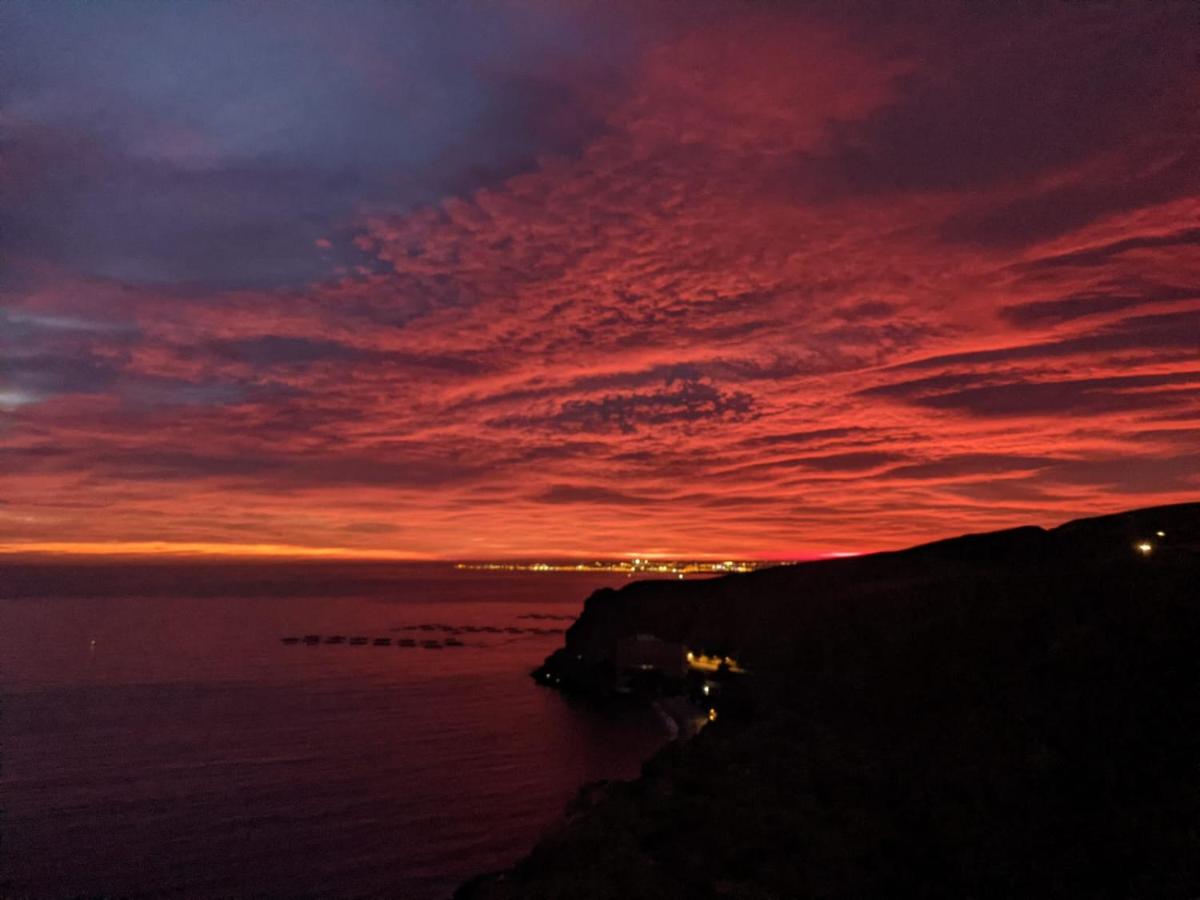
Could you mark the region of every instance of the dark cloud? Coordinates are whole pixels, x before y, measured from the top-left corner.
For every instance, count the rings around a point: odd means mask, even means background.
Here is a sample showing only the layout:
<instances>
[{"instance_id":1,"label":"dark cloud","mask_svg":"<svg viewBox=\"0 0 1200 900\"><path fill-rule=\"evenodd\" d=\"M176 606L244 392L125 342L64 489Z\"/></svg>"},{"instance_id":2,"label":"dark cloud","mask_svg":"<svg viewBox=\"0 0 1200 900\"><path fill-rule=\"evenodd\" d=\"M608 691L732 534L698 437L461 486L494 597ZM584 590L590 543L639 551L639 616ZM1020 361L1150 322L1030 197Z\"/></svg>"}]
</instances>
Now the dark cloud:
<instances>
[{"instance_id":1,"label":"dark cloud","mask_svg":"<svg viewBox=\"0 0 1200 900\"><path fill-rule=\"evenodd\" d=\"M1012 504L1016 503L1029 504L1034 508L1063 501L1063 497L1051 488L1040 486L1027 478L1017 477L1006 477L979 481L953 481L941 487L942 491L950 495L991 504Z\"/></svg>"},{"instance_id":2,"label":"dark cloud","mask_svg":"<svg viewBox=\"0 0 1200 900\"><path fill-rule=\"evenodd\" d=\"M495 182L534 166L540 155L573 152L605 126L576 88L599 91L617 78L626 50L617 33L604 46L586 40L572 14L547 12L538 30L504 7L462 8L365 3L349 16L331 3L302 2L289 7L161 6L117 2L102 4L5 4L0 25L5 100L0 118L7 167L24 185L7 184L1 224L8 253L42 256L81 271L141 283L189 283L211 286L296 284L328 272L339 262L359 264L354 247L340 243L325 255L313 252L314 240L338 233L358 208L401 210Z\"/></svg>"},{"instance_id":3,"label":"dark cloud","mask_svg":"<svg viewBox=\"0 0 1200 900\"><path fill-rule=\"evenodd\" d=\"M1191 453L1178 455L1149 457L1128 456L1082 460L1061 464L1046 475L1048 480L1062 484L1087 486L1125 495L1150 494L1171 491L1196 492L1200 487L1197 475L1200 470L1200 454Z\"/></svg>"},{"instance_id":4,"label":"dark cloud","mask_svg":"<svg viewBox=\"0 0 1200 900\"><path fill-rule=\"evenodd\" d=\"M1158 375L1116 376L1045 381L1009 380L972 375L943 375L868 389L864 393L875 396L896 398L917 406L962 412L977 416L997 417L1061 415L1092 416L1115 412L1152 410L1194 403L1193 385L1200 385L1200 371Z\"/></svg>"},{"instance_id":5,"label":"dark cloud","mask_svg":"<svg viewBox=\"0 0 1200 900\"><path fill-rule=\"evenodd\" d=\"M625 493L592 485L574 485L560 484L551 486L538 494L537 501L552 504L594 504L628 506L639 506L649 502L650 498Z\"/></svg>"},{"instance_id":6,"label":"dark cloud","mask_svg":"<svg viewBox=\"0 0 1200 900\"><path fill-rule=\"evenodd\" d=\"M66 393L100 393L113 388L120 376L120 367L111 360L85 353L65 355L36 354L27 356L7 355L0 360L0 384L38 396Z\"/></svg>"},{"instance_id":7,"label":"dark cloud","mask_svg":"<svg viewBox=\"0 0 1200 900\"><path fill-rule=\"evenodd\" d=\"M878 300L864 300L836 310L836 315L849 321L862 320L873 320L888 319L898 308L893 304Z\"/></svg>"},{"instance_id":8,"label":"dark cloud","mask_svg":"<svg viewBox=\"0 0 1200 900\"><path fill-rule=\"evenodd\" d=\"M249 392L245 385L225 378L196 380L138 372L131 367L128 353L109 356L87 349L61 349L57 352L24 354L9 351L0 360L0 388L26 397L32 402L63 395L112 396L131 406L165 406L224 405L238 402L246 398ZM285 389L280 386L267 384L259 392L261 396L281 396Z\"/></svg>"},{"instance_id":9,"label":"dark cloud","mask_svg":"<svg viewBox=\"0 0 1200 900\"><path fill-rule=\"evenodd\" d=\"M341 527L345 531L353 534L378 535L393 535L403 530L400 526L393 523L384 522L363 521L349 523Z\"/></svg>"},{"instance_id":10,"label":"dark cloud","mask_svg":"<svg viewBox=\"0 0 1200 900\"><path fill-rule=\"evenodd\" d=\"M1065 266L1082 267L1091 267L1105 264L1121 254L1136 250L1200 246L1200 228L1190 228L1165 234L1133 237L1076 251L1039 258L1022 266L1027 269L1041 269ZM1195 173L1200 160L1192 159L1189 172Z\"/></svg>"},{"instance_id":11,"label":"dark cloud","mask_svg":"<svg viewBox=\"0 0 1200 900\"><path fill-rule=\"evenodd\" d=\"M1127 286L1115 285L1113 291L1092 291L1054 299L1030 301L1002 307L999 312L1007 320L1019 326L1028 327L1065 322L1084 317L1119 311L1154 303L1172 303L1200 299L1200 285L1181 287L1158 284L1135 285L1135 290L1126 292Z\"/></svg>"},{"instance_id":12,"label":"dark cloud","mask_svg":"<svg viewBox=\"0 0 1200 900\"><path fill-rule=\"evenodd\" d=\"M1083 334L1053 341L1019 345L991 350L946 354L913 361L902 365L898 369L927 368L957 365L973 365L989 363L1011 363L1035 360L1049 360L1076 355L1141 350L1155 351L1194 350L1200 337L1200 310L1188 310L1182 312L1126 318Z\"/></svg>"},{"instance_id":13,"label":"dark cloud","mask_svg":"<svg viewBox=\"0 0 1200 900\"><path fill-rule=\"evenodd\" d=\"M492 420L487 424L499 428L544 428L552 431L596 433L617 432L629 434L644 428L671 425L718 424L742 421L754 415L754 401L752 395L743 391L724 391L711 384L695 381L687 381L674 388L640 393L610 394L594 400L572 400L564 403L556 413L544 416L512 416Z\"/></svg>"},{"instance_id":14,"label":"dark cloud","mask_svg":"<svg viewBox=\"0 0 1200 900\"><path fill-rule=\"evenodd\" d=\"M940 237L948 241L1007 247L1027 246L1070 232L1105 216L1162 203L1200 188L1200 154L1188 150L1166 165L1157 165L1151 154L1122 162L1117 168L1120 180L1111 180L1088 173L1079 181L1008 200L970 207L949 217L939 228ZM1100 264L1105 258L1137 245L1130 245L1066 255L1030 264L1029 269L1053 266L1092 266Z\"/></svg>"},{"instance_id":15,"label":"dark cloud","mask_svg":"<svg viewBox=\"0 0 1200 900\"><path fill-rule=\"evenodd\" d=\"M867 192L977 189L1074 164L1090 155L1128 143L1177 110L1178 91L1194 77L1197 17L1194 9L1178 6L1104 8L1093 5L1032 7L1023 15L996 15L968 7L944 8L940 22L923 24L922 64L899 80L896 100L865 120L835 123L824 162L826 185Z\"/></svg>"},{"instance_id":16,"label":"dark cloud","mask_svg":"<svg viewBox=\"0 0 1200 900\"><path fill-rule=\"evenodd\" d=\"M1193 428L1158 428L1132 432L1122 436L1126 439L1140 442L1173 445L1178 445L1184 447L1200 447L1200 427ZM1195 410L1192 415L1200 420L1200 410Z\"/></svg>"},{"instance_id":17,"label":"dark cloud","mask_svg":"<svg viewBox=\"0 0 1200 900\"><path fill-rule=\"evenodd\" d=\"M153 407L230 406L246 400L251 392L241 384L222 381L199 383L181 379L148 377L123 377L114 392L128 405ZM287 388L271 385L267 391L277 396L287 392Z\"/></svg>"},{"instance_id":18,"label":"dark cloud","mask_svg":"<svg viewBox=\"0 0 1200 900\"><path fill-rule=\"evenodd\" d=\"M1044 469L1058 461L1052 457L1045 457L999 454L960 454L932 461L894 467L881 474L882 478L895 479L932 480L937 481L982 475L1003 475L1019 472Z\"/></svg>"},{"instance_id":19,"label":"dark cloud","mask_svg":"<svg viewBox=\"0 0 1200 900\"><path fill-rule=\"evenodd\" d=\"M205 453L165 446L120 450L113 449L90 455L88 461L92 479L143 482L214 482L226 485L239 485L269 492L283 492L315 486L378 486L382 487L445 486L470 482L481 474L481 468L449 457L440 459L418 454L393 459L349 454L337 454L324 456L279 453L264 449L234 454L224 450ZM39 448L20 453L29 470L57 471L71 468L77 460L64 453L47 453Z\"/></svg>"},{"instance_id":20,"label":"dark cloud","mask_svg":"<svg viewBox=\"0 0 1200 900\"><path fill-rule=\"evenodd\" d=\"M211 342L210 347L214 353L227 358L261 366L288 365L300 365L319 362L359 359L363 354L361 350L339 342L309 338L267 335L257 337Z\"/></svg>"},{"instance_id":21,"label":"dark cloud","mask_svg":"<svg viewBox=\"0 0 1200 900\"><path fill-rule=\"evenodd\" d=\"M906 454L886 451L851 451L851 452L805 457L787 461L784 465L794 464L804 468L832 472L853 472L875 469L887 464L906 459Z\"/></svg>"},{"instance_id":22,"label":"dark cloud","mask_svg":"<svg viewBox=\"0 0 1200 900\"><path fill-rule=\"evenodd\" d=\"M850 438L856 443L867 443L870 429L859 427L839 427L760 435L740 441L740 445L749 448L764 448L783 447Z\"/></svg>"}]
</instances>

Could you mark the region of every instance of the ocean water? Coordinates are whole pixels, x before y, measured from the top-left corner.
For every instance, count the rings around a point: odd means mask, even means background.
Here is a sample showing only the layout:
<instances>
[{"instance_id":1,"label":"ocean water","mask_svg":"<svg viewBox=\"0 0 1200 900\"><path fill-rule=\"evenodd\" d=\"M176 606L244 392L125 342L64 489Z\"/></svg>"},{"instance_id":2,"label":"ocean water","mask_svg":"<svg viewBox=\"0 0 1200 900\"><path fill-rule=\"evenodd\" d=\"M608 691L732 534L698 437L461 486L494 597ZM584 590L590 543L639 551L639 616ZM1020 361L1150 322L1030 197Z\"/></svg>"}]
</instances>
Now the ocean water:
<instances>
[{"instance_id":1,"label":"ocean water","mask_svg":"<svg viewBox=\"0 0 1200 900\"><path fill-rule=\"evenodd\" d=\"M99 566L82 568L0 565L0 887L4 896L230 897L235 895L446 898L464 878L513 863L557 820L580 785L599 778L630 778L667 737L652 712L632 706L597 710L536 686L526 673L562 642L562 634L532 634L530 629L563 628L584 599L598 586L623 584L623 576L462 572L443 565L312 565L258 566ZM390 646L283 644L280 638L309 634L392 638ZM452 625L464 646L436 650L395 646L397 638L444 639Z\"/></svg>"}]
</instances>

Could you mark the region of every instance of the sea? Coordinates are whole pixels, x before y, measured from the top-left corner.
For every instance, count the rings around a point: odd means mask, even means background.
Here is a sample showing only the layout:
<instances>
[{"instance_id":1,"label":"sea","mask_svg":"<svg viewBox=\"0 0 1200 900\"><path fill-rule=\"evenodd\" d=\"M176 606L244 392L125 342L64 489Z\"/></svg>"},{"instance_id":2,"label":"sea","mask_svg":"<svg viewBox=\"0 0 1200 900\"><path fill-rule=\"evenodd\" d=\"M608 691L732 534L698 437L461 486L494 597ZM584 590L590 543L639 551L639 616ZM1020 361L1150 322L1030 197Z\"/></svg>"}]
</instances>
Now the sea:
<instances>
[{"instance_id":1,"label":"sea","mask_svg":"<svg viewBox=\"0 0 1200 900\"><path fill-rule=\"evenodd\" d=\"M636 704L598 707L537 686L527 673L563 642L562 633L594 589L626 583L625 575L472 571L439 564L319 563L201 563L0 564L0 895L7 897L354 897L447 898L467 877L513 864L563 819L565 806L586 782L636 777L642 763L669 739L655 713Z\"/></svg>"}]
</instances>

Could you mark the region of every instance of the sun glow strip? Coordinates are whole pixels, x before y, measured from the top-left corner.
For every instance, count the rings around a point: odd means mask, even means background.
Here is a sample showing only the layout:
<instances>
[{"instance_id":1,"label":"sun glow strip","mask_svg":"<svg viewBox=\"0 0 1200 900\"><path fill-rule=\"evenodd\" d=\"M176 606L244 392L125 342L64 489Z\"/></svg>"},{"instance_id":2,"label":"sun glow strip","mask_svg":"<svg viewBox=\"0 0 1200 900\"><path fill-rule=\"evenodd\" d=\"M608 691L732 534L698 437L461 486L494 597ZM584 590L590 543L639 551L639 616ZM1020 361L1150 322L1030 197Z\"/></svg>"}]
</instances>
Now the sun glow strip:
<instances>
[{"instance_id":1,"label":"sun glow strip","mask_svg":"<svg viewBox=\"0 0 1200 900\"><path fill-rule=\"evenodd\" d=\"M0 554L91 556L215 557L264 558L310 558L382 560L424 560L426 556L398 551L357 549L338 547L314 547L284 544L250 544L158 541L128 541L124 542L76 542L0 543Z\"/></svg>"},{"instance_id":2,"label":"sun glow strip","mask_svg":"<svg viewBox=\"0 0 1200 900\"><path fill-rule=\"evenodd\" d=\"M169 541L80 541L76 542L0 542L0 555L106 557L331 559L422 562L440 559L427 554L395 550L336 547L319 547L285 544ZM631 574L723 574L742 572L794 562L860 555L856 553L831 553L790 560L696 561L638 558L631 562L591 560L579 563L534 563L514 561L457 563L458 569L546 572L617 572Z\"/></svg>"}]
</instances>

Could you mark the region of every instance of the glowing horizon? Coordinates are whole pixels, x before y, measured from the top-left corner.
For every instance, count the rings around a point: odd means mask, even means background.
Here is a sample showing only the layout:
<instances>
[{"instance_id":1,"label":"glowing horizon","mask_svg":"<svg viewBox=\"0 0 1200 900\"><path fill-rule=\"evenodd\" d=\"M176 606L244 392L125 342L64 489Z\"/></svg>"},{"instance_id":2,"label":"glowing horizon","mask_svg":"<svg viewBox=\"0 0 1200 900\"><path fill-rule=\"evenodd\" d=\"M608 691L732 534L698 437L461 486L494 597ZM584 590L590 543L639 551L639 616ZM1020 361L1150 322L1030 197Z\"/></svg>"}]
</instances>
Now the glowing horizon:
<instances>
[{"instance_id":1,"label":"glowing horizon","mask_svg":"<svg viewBox=\"0 0 1200 900\"><path fill-rule=\"evenodd\" d=\"M309 559L446 563L485 562L508 563L530 563L542 559L551 562L571 562L594 560L610 563L637 560L661 562L713 562L718 561L784 563L864 555L857 551L835 551L823 554L805 554L785 556L734 557L729 555L679 554L635 554L597 555L559 550L539 555L469 559L453 556L416 556L403 551L363 550L341 547L320 547L289 545L151 541L127 541L123 542L82 542L0 543L0 558L18 556L45 557L105 557L196 558L263 559L272 558Z\"/></svg>"}]
</instances>

